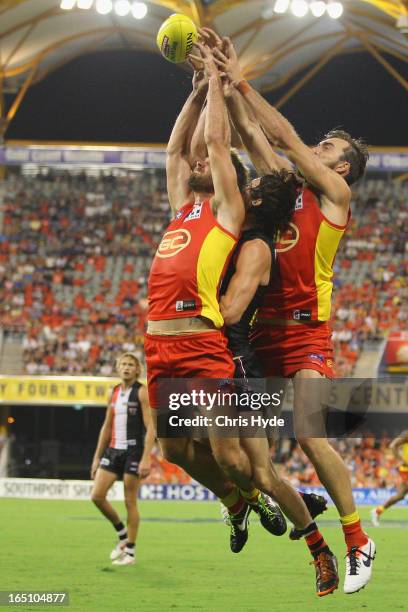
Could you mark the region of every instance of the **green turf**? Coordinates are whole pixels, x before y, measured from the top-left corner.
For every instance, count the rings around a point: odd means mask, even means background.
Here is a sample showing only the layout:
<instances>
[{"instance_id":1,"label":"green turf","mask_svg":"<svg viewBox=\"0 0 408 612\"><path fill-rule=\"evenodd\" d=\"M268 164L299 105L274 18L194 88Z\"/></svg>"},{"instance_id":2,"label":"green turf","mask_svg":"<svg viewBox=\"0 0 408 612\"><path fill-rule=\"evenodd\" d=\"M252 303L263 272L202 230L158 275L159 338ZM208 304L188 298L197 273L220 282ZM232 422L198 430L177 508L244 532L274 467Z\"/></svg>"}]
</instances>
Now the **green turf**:
<instances>
[{"instance_id":1,"label":"green turf","mask_svg":"<svg viewBox=\"0 0 408 612\"><path fill-rule=\"evenodd\" d=\"M2 556L0 576L0 590L70 590L70 607L65 609L73 611L139 611L196 610L231 612L239 609L246 612L275 611L296 612L343 610L375 612L382 610L396 611L406 609L406 584L408 536L408 510L397 508L388 511L382 528L369 530L375 538L378 550L373 579L369 587L356 595L346 596L339 590L333 595L320 599L314 594L314 568L308 565L309 558L304 542L290 542L286 536L276 538L265 532L256 520L251 523L250 538L244 550L238 556L229 552L228 529L219 520L218 503L178 502L141 502L142 524L137 548L138 564L132 567L113 567L107 557L115 541L113 529L89 502L1 499L0 506ZM322 530L339 559L342 579L344 574L344 545L334 510L329 510L321 522ZM24 610L50 610L43 606L26 606ZM368 519L369 508L361 510L362 518ZM116 506L123 512L123 503Z\"/></svg>"}]
</instances>

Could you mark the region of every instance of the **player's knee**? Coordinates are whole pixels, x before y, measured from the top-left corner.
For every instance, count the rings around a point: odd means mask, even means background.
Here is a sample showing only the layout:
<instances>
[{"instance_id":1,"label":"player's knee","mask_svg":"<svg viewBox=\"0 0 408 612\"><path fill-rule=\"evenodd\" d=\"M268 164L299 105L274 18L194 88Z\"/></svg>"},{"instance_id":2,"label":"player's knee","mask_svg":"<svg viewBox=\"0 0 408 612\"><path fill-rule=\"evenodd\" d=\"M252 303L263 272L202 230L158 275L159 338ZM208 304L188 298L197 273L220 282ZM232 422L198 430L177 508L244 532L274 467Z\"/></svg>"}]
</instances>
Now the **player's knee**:
<instances>
[{"instance_id":1,"label":"player's knee","mask_svg":"<svg viewBox=\"0 0 408 612\"><path fill-rule=\"evenodd\" d=\"M91 496L91 500L96 506L100 506L106 499L106 495L104 495L97 491L92 491Z\"/></svg>"},{"instance_id":2,"label":"player's knee","mask_svg":"<svg viewBox=\"0 0 408 612\"><path fill-rule=\"evenodd\" d=\"M326 452L329 445L328 441L323 438L318 438L299 437L297 440L301 448L306 455L311 459L318 459L321 455L321 454Z\"/></svg>"},{"instance_id":3,"label":"player's knee","mask_svg":"<svg viewBox=\"0 0 408 612\"><path fill-rule=\"evenodd\" d=\"M282 483L281 479L265 469L255 469L253 473L253 482L256 488L260 489L263 492L269 494L267 495L275 496L278 491L279 493L279 488Z\"/></svg>"},{"instance_id":4,"label":"player's knee","mask_svg":"<svg viewBox=\"0 0 408 612\"><path fill-rule=\"evenodd\" d=\"M234 473L241 471L241 463L240 454L239 450L231 448L219 448L214 451L214 455L216 460L218 464L227 474Z\"/></svg>"},{"instance_id":5,"label":"player's knee","mask_svg":"<svg viewBox=\"0 0 408 612\"><path fill-rule=\"evenodd\" d=\"M125 495L125 496L124 500L127 511L136 509L137 507L137 500L135 495L133 494L131 495Z\"/></svg>"}]
</instances>

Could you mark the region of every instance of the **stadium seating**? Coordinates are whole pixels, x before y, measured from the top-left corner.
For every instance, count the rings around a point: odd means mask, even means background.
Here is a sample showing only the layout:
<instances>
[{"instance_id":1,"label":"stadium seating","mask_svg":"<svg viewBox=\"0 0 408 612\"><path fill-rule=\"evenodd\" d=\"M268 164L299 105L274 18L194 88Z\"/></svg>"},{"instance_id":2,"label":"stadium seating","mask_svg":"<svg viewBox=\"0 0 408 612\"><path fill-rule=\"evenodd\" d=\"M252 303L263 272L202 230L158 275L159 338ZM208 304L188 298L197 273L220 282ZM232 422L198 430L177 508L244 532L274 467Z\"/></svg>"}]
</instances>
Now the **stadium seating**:
<instances>
[{"instance_id":1,"label":"stadium seating","mask_svg":"<svg viewBox=\"0 0 408 612\"><path fill-rule=\"evenodd\" d=\"M390 438L384 435L379 441L373 437L338 439L332 439L331 443L339 452L343 458L350 472L352 487L367 487L382 488L395 487L400 479L398 470L400 463L389 448ZM282 476L287 477L294 486L321 486L317 475L313 467L298 445L292 440L292 447L285 452L276 454L275 458L282 463L280 471ZM286 445L284 441L281 447Z\"/></svg>"},{"instance_id":2,"label":"stadium seating","mask_svg":"<svg viewBox=\"0 0 408 612\"><path fill-rule=\"evenodd\" d=\"M168 218L168 208L163 171L145 170L116 176L90 177L82 173L78 175L49 173L32 178L12 173L4 184L5 195L1 212L3 227L0 237L0 267L1 291L0 321L5 329L24 334L24 369L29 374L67 373L112 374L113 357L123 350L135 350L141 354L146 307L146 279L151 258L163 227ZM350 376L365 340L380 341L390 330L405 329L408 315L403 305L407 290L404 280L407 272L406 247L408 216L405 204L408 192L407 184L368 179L356 189L353 205L353 218L336 260L332 326L337 376Z\"/></svg>"},{"instance_id":3,"label":"stadium seating","mask_svg":"<svg viewBox=\"0 0 408 612\"><path fill-rule=\"evenodd\" d=\"M3 185L3 204L0 211L0 322L5 330L23 334L24 370L31 374L62 373L81 373L111 375L115 356L123 350L134 350L141 355L146 308L146 281L152 255L168 217L168 207L163 169L88 176L84 173L46 172L33 177L11 172ZM336 375L351 376L365 340L379 341L391 330L405 329L407 324L406 297L408 213L406 207L408 189L407 184L368 179L356 189L353 204L353 218L335 262L335 291L332 322L335 351Z\"/></svg>"},{"instance_id":4,"label":"stadium seating","mask_svg":"<svg viewBox=\"0 0 408 612\"><path fill-rule=\"evenodd\" d=\"M379 441L373 437L361 438L332 439L331 443L339 452L343 458L349 470L353 487L391 488L396 486L400 478L398 470L400 463L389 448L390 438L384 435ZM279 464L279 473L297 487L321 486L316 471L303 452L294 440L285 439L280 441L279 448L271 453L275 462ZM153 484L169 484L180 482L184 484L192 481L188 475L176 466L165 461L157 451L153 455L151 475L146 482Z\"/></svg>"},{"instance_id":5,"label":"stadium seating","mask_svg":"<svg viewBox=\"0 0 408 612\"><path fill-rule=\"evenodd\" d=\"M407 252L408 214L406 206L408 195L408 184L369 179L356 188L352 205L353 215L351 223L336 259L334 276L336 288L332 314L333 339L335 348L335 364L337 376L350 376L365 341L380 341L391 331L406 329L408 317L407 302L407 286L406 281L408 269Z\"/></svg>"},{"instance_id":6,"label":"stadium seating","mask_svg":"<svg viewBox=\"0 0 408 612\"><path fill-rule=\"evenodd\" d=\"M0 323L5 331L22 335L25 372L29 374L67 373L110 376L113 372L115 357L124 350L136 351L142 358L142 337L145 325L147 276L151 258L169 215L164 172L149 170L96 176L50 172L33 177L11 172L2 186L3 202L0 208ZM352 220L335 262L335 291L332 322L337 376L350 376L365 341L381 341L390 330L406 329L407 321L406 299L408 213L406 209L408 191L407 184L368 179L355 190ZM354 439L335 441L352 473L353 486L393 486L397 478L397 463L387 449L388 439L383 437L382 441ZM317 475L299 447L289 441L283 441L275 458L284 465L282 472L296 485L318 485ZM183 471L162 459L159 453L154 453L150 483L189 482L189 478Z\"/></svg>"},{"instance_id":7,"label":"stadium seating","mask_svg":"<svg viewBox=\"0 0 408 612\"><path fill-rule=\"evenodd\" d=\"M1 295L0 320L6 331L20 332L23 336L24 360L25 371L30 374L66 373L111 375L115 356L124 350L133 350L141 354L146 308L146 282L152 253L168 216L168 207L163 184L163 173L147 172L112 174L96 179L85 175L49 174L29 178L11 173L5 183L2 211L3 227L0 237L0 265Z\"/></svg>"}]
</instances>

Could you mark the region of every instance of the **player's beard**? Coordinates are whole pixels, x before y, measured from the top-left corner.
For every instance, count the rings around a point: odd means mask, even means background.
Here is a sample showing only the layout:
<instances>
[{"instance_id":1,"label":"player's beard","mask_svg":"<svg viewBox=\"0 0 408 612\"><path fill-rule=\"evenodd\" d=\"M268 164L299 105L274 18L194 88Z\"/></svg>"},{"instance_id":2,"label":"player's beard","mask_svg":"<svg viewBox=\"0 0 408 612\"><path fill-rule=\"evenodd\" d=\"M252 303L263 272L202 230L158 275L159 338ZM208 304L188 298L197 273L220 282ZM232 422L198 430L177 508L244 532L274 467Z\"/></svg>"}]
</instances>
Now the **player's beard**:
<instances>
[{"instance_id":1,"label":"player's beard","mask_svg":"<svg viewBox=\"0 0 408 612\"><path fill-rule=\"evenodd\" d=\"M209 175L200 175L192 173L188 181L188 185L193 192L199 192L212 193L214 190L212 179Z\"/></svg>"}]
</instances>

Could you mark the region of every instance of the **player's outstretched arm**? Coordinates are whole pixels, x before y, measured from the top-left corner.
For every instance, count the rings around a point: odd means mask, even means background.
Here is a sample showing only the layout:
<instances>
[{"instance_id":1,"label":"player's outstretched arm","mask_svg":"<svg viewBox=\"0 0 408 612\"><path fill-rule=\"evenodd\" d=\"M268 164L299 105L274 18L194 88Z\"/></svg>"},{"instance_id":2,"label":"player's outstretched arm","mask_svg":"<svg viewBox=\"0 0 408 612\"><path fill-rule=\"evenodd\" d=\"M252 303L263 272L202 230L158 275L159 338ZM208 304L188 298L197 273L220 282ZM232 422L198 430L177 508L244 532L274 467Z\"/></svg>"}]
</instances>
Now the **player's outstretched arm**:
<instances>
[{"instance_id":1,"label":"player's outstretched arm","mask_svg":"<svg viewBox=\"0 0 408 612\"><path fill-rule=\"evenodd\" d=\"M254 239L243 244L238 257L235 272L231 279L225 294L221 299L220 304L221 313L227 326L237 323L241 318L254 296L259 285L265 284L269 281L269 277L271 265L271 253L270 249L263 240L258 239Z\"/></svg>"},{"instance_id":2,"label":"player's outstretched arm","mask_svg":"<svg viewBox=\"0 0 408 612\"><path fill-rule=\"evenodd\" d=\"M156 438L156 434L149 404L148 395L146 387L142 386L139 390L139 398L142 409L143 420L146 431L144 445L144 451L139 466L138 471L140 478L145 478L150 474L151 464L150 456Z\"/></svg>"},{"instance_id":3,"label":"player's outstretched arm","mask_svg":"<svg viewBox=\"0 0 408 612\"><path fill-rule=\"evenodd\" d=\"M205 122L207 107L206 103L204 104L201 111L200 116L195 129L191 140L190 153L190 164L192 168L198 159L206 159L208 155L207 147L205 141L204 135L205 127Z\"/></svg>"},{"instance_id":4,"label":"player's outstretched arm","mask_svg":"<svg viewBox=\"0 0 408 612\"><path fill-rule=\"evenodd\" d=\"M104 422L101 428L99 435L96 449L93 458L91 469L91 479L94 479L97 470L102 456L110 441L112 436L113 412L111 406L111 401L112 393L109 399Z\"/></svg>"},{"instance_id":5,"label":"player's outstretched arm","mask_svg":"<svg viewBox=\"0 0 408 612\"><path fill-rule=\"evenodd\" d=\"M235 49L230 39L226 36L223 40L223 49L217 48L213 51L214 58L219 67L225 74L224 93L227 103L228 110L234 126L242 140L244 146L258 174L263 175L275 170L286 169L292 172L292 165L284 158L276 154L251 110L240 93L233 87L233 82L240 82L243 78Z\"/></svg>"},{"instance_id":6,"label":"player's outstretched arm","mask_svg":"<svg viewBox=\"0 0 408 612\"><path fill-rule=\"evenodd\" d=\"M200 116L201 111L205 98L207 87L207 80L202 70L196 70L193 79L193 90L187 99L174 125L166 150L166 160L167 188L169 200L173 213L175 213L188 201L191 196L191 191L188 186L188 180L191 174L190 159L190 151L191 141Z\"/></svg>"},{"instance_id":7,"label":"player's outstretched arm","mask_svg":"<svg viewBox=\"0 0 408 612\"><path fill-rule=\"evenodd\" d=\"M209 156L204 136L205 126L205 119L208 106L204 105L195 131L191 143L191 158L194 162L198 159L204 159ZM242 141L230 117L231 141L231 146L239 149L242 148Z\"/></svg>"},{"instance_id":8,"label":"player's outstretched arm","mask_svg":"<svg viewBox=\"0 0 408 612\"><path fill-rule=\"evenodd\" d=\"M324 165L313 152L300 138L291 124L277 109L273 107L245 81L233 83L243 95L253 111L262 127L268 139L276 146L280 147L288 157L296 166L309 184L313 186L320 192L333 204L348 208L351 197L351 192L345 180L336 172Z\"/></svg>"},{"instance_id":9,"label":"player's outstretched arm","mask_svg":"<svg viewBox=\"0 0 408 612\"><path fill-rule=\"evenodd\" d=\"M228 115L224 99L221 80L210 49L198 42L197 46L200 51L205 70L209 80L209 87L207 97L207 107L204 136L208 151L215 196L214 202L217 213L217 220L224 228L236 235L239 233L245 216L245 210L242 196L238 188L236 172L231 159L230 144L231 135ZM201 58L193 57L197 60Z\"/></svg>"},{"instance_id":10,"label":"player's outstretched arm","mask_svg":"<svg viewBox=\"0 0 408 612\"><path fill-rule=\"evenodd\" d=\"M234 126L237 131L258 175L265 175L275 170L279 170L283 168L292 170L292 165L284 158L276 154L258 123L250 118L244 99L238 91L229 83L223 87L226 95L227 106Z\"/></svg>"},{"instance_id":11,"label":"player's outstretched arm","mask_svg":"<svg viewBox=\"0 0 408 612\"><path fill-rule=\"evenodd\" d=\"M239 65L234 47L229 40L224 55L217 48L214 52L218 66L227 74L237 89L243 96L264 131L268 141L281 148L288 157L298 168L305 179L325 196L331 204L343 206L348 209L351 195L350 189L342 177L337 173L323 165L310 149L303 143L290 123L277 109L273 107L257 92L245 80Z\"/></svg>"}]
</instances>

